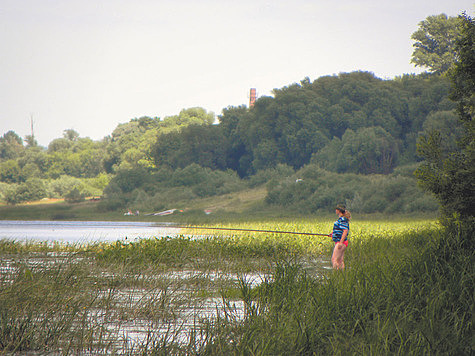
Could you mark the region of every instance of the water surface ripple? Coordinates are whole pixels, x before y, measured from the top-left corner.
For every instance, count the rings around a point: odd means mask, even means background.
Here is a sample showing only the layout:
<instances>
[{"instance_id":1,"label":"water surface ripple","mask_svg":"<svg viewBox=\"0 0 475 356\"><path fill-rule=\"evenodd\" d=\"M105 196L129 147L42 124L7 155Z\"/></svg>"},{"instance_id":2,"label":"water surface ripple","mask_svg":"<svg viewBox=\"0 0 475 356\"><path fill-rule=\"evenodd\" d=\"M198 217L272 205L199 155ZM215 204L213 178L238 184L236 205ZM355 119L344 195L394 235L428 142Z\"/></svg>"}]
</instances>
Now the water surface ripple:
<instances>
[{"instance_id":1,"label":"water surface ripple","mask_svg":"<svg viewBox=\"0 0 475 356\"><path fill-rule=\"evenodd\" d=\"M178 236L180 228L174 228L172 224L160 223L160 226L149 222L130 222L124 221L120 222L108 221L30 221L8 220L0 220L0 238L5 238L20 241L28 240L37 241L56 241L74 243L124 240L122 239L133 240L139 238L170 236Z\"/></svg>"}]
</instances>

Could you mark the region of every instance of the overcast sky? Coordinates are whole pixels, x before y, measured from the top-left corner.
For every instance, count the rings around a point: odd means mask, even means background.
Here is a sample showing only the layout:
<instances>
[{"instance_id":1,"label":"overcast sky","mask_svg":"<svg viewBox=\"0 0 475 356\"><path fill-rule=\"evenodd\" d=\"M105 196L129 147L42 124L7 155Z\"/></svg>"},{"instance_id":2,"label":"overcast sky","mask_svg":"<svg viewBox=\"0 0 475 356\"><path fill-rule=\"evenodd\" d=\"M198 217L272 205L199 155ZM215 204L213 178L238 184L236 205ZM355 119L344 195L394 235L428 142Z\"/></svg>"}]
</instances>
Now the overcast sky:
<instances>
[{"instance_id":1,"label":"overcast sky","mask_svg":"<svg viewBox=\"0 0 475 356\"><path fill-rule=\"evenodd\" d=\"M74 129L82 136L98 140L110 134L117 125L142 116L163 117L178 114L181 109L200 106L219 115L224 107L248 104L249 88L257 88L258 96L271 95L272 89L288 85L308 77L313 80L321 76L357 70L369 71L381 78L391 78L407 73L421 73L409 62L413 49L411 35L427 16L443 13L453 17L465 10L472 16L474 8L472 0L245 0L0 0L0 136L12 129L22 137L30 133L30 117L34 122L34 134L40 144L46 146L55 138L62 137L64 129Z\"/></svg>"}]
</instances>

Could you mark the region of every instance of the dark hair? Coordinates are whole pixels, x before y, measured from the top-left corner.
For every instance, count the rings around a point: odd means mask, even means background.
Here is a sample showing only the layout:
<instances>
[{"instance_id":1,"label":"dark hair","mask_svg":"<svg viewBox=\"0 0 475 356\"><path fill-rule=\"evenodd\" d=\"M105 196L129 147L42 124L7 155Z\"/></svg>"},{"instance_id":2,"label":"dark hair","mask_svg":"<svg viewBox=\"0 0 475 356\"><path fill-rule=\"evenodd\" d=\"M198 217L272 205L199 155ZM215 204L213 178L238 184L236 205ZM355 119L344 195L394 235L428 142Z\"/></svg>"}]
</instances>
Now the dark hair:
<instances>
[{"instance_id":1,"label":"dark hair","mask_svg":"<svg viewBox=\"0 0 475 356\"><path fill-rule=\"evenodd\" d=\"M343 215L344 217L348 219L348 221L351 220L351 215L350 211L346 209L346 206L342 204L338 204L336 207L336 209L340 211Z\"/></svg>"},{"instance_id":2,"label":"dark hair","mask_svg":"<svg viewBox=\"0 0 475 356\"><path fill-rule=\"evenodd\" d=\"M336 207L336 209L340 211L341 213L345 213L346 209L346 206L342 204L338 204Z\"/></svg>"}]
</instances>

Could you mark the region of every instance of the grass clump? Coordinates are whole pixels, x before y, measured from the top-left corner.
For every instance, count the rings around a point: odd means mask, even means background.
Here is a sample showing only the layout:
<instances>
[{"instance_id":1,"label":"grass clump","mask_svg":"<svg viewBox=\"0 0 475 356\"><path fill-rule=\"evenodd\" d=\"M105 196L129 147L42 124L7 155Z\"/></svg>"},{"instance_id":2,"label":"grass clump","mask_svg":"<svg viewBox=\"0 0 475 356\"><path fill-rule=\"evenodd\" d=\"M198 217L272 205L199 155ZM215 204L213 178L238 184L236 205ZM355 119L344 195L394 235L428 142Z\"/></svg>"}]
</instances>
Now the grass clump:
<instances>
[{"instance_id":1,"label":"grass clump","mask_svg":"<svg viewBox=\"0 0 475 356\"><path fill-rule=\"evenodd\" d=\"M206 354L260 354L264 355L285 354L313 355L380 354L469 354L473 352L473 297L474 275L473 259L473 251L464 251L452 243L447 247L447 240L454 233L440 228L405 233L391 239L371 238L354 242L348 254L348 264L350 268L343 272L335 272L321 279L307 273L299 263L290 262L278 265L271 280L267 280L252 292L245 288L241 289L243 298L249 306L244 322L237 324L234 329L223 332L219 323L212 341L206 347ZM446 258L449 249L450 258Z\"/></svg>"},{"instance_id":2,"label":"grass clump","mask_svg":"<svg viewBox=\"0 0 475 356\"><path fill-rule=\"evenodd\" d=\"M69 263L52 266L47 270L30 266L21 262L15 262L10 274L2 274L0 282L1 286L0 293L0 350L8 352L22 352L32 350L41 350L48 351L60 350L81 349L101 342L100 328L91 318L87 317L90 307L97 298L97 294L85 287L83 283L86 279L87 271L79 265Z\"/></svg>"},{"instance_id":3,"label":"grass clump","mask_svg":"<svg viewBox=\"0 0 475 356\"><path fill-rule=\"evenodd\" d=\"M142 239L134 242L118 241L104 246L95 252L97 260L105 264L112 263L121 263L131 267L152 265L167 268L177 268L190 267L202 269L206 265L219 269L225 266L227 270L233 265L240 270L250 265L256 266L254 262L259 261L265 264L269 264L276 260L295 255L302 256L311 252L310 245L306 249L302 243L279 234L268 234L259 236L248 234L241 234L229 236L205 236L198 238L187 236Z\"/></svg>"}]
</instances>

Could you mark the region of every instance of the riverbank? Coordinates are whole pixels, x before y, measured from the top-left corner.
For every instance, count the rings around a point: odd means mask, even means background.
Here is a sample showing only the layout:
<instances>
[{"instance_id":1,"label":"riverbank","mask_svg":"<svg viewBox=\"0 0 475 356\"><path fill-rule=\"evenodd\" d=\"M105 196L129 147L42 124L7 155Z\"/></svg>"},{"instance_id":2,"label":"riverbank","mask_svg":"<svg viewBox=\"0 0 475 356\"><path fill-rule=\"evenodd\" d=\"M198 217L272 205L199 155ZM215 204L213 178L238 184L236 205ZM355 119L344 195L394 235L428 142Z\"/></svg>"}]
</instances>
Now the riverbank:
<instances>
[{"instance_id":1,"label":"riverbank","mask_svg":"<svg viewBox=\"0 0 475 356\"><path fill-rule=\"evenodd\" d=\"M67 221L128 221L154 222L158 223L169 222L196 224L248 221L253 221L289 219L316 219L324 217L334 218L334 210L318 214L308 214L263 204L261 191L250 191L244 193L229 195L225 197L200 199L187 206L169 207L171 209L176 209L172 214L162 215L149 215L156 212L141 212L137 215L133 212L129 216L126 211L106 211L101 208L100 201L91 199L80 203L67 203L59 199L44 200L11 206L12 205L0 205L0 220L34 220ZM406 214L353 214L357 220L379 220L402 221L436 219L438 214L430 213Z\"/></svg>"},{"instance_id":2,"label":"riverbank","mask_svg":"<svg viewBox=\"0 0 475 356\"><path fill-rule=\"evenodd\" d=\"M290 214L282 209L267 206L264 202L266 191L265 187L259 187L242 191L210 197L198 198L166 206L163 210L153 211L140 211L138 215L126 208L122 210L108 210L103 201L94 197L87 198L84 202L68 203L61 199L45 199L14 205L0 204L0 219L13 220L92 220L115 221L163 221L163 216L149 215L172 209L174 214L164 216L179 221L184 215L186 219L195 218L202 220L212 220L225 219L230 216L255 216L260 217L273 215L277 216L283 213Z\"/></svg>"},{"instance_id":3,"label":"riverbank","mask_svg":"<svg viewBox=\"0 0 475 356\"><path fill-rule=\"evenodd\" d=\"M247 217L252 216L261 217L282 215L283 211L265 206L263 202L265 191L261 188L247 191L235 193L217 197L199 199L176 206L168 206L165 210L172 210L173 214L153 215L162 211L142 211L138 214L134 211L130 212L126 209L119 211L109 211L104 209L100 200L91 199L78 203L68 203L61 199L44 199L37 201L14 205L0 204L0 219L5 220L55 220L110 221L143 221L147 222L174 221L182 222L191 220L208 221L217 221L228 220L234 217Z\"/></svg>"}]
</instances>

